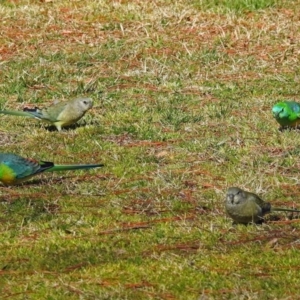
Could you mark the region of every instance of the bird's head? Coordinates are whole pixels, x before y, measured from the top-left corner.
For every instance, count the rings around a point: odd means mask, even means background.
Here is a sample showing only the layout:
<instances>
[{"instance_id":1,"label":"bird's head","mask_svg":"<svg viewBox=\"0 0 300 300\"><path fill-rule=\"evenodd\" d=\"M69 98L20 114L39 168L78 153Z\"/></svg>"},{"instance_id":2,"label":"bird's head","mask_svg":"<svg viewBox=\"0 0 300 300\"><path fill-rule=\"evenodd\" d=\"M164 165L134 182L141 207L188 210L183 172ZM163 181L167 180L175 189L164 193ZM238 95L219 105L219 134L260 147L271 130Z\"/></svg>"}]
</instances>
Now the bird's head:
<instances>
[{"instance_id":1,"label":"bird's head","mask_svg":"<svg viewBox=\"0 0 300 300\"><path fill-rule=\"evenodd\" d=\"M83 111L85 112L93 107L93 100L90 98L78 98L74 100L79 105L82 110Z\"/></svg>"},{"instance_id":2,"label":"bird's head","mask_svg":"<svg viewBox=\"0 0 300 300\"><path fill-rule=\"evenodd\" d=\"M286 108L287 106L288 105L284 102L280 102L276 104L275 104L272 109L272 113L275 118L277 119L281 119L285 117L288 117L288 112Z\"/></svg>"},{"instance_id":3,"label":"bird's head","mask_svg":"<svg viewBox=\"0 0 300 300\"><path fill-rule=\"evenodd\" d=\"M240 203L245 197L245 192L241 189L237 187L231 187L227 190L226 197L226 201L228 204L235 205Z\"/></svg>"}]
</instances>

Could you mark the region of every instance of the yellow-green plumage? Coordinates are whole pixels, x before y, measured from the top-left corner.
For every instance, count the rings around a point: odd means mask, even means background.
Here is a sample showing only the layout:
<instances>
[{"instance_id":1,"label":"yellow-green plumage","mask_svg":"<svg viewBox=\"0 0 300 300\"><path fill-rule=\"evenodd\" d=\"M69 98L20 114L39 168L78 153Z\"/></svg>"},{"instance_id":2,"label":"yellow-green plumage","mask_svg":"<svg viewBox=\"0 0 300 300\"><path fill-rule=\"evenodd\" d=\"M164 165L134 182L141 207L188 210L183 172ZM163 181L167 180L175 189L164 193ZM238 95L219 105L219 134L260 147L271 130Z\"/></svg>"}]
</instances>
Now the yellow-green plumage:
<instances>
[{"instance_id":1,"label":"yellow-green plumage","mask_svg":"<svg viewBox=\"0 0 300 300\"><path fill-rule=\"evenodd\" d=\"M40 162L32 159L24 158L18 155L10 153L0 153L0 181L6 185L12 185L17 184L26 180L42 172L64 171L68 170L87 169L102 167L104 164L87 164L77 165L56 165L52 162L40 161Z\"/></svg>"},{"instance_id":2,"label":"yellow-green plumage","mask_svg":"<svg viewBox=\"0 0 300 300\"><path fill-rule=\"evenodd\" d=\"M264 201L258 196L256 194L245 191L237 187L230 187L228 190L226 195L225 206L226 213L232 218L235 223L247 224L252 222L253 223L259 223L263 220L263 216L268 213L272 211L280 211L295 212L300 213L300 210L287 209L283 208L273 208L270 203Z\"/></svg>"},{"instance_id":3,"label":"yellow-green plumage","mask_svg":"<svg viewBox=\"0 0 300 300\"><path fill-rule=\"evenodd\" d=\"M16 179L16 175L13 169L6 165L7 164L1 163L0 166L0 175L1 181L8 185L9 185L14 183Z\"/></svg>"},{"instance_id":4,"label":"yellow-green plumage","mask_svg":"<svg viewBox=\"0 0 300 300\"><path fill-rule=\"evenodd\" d=\"M54 104L48 108L42 109L35 108L33 109L29 109L25 108L24 111L1 110L0 113L8 115L22 116L27 117L33 118L48 122L55 126L59 132L62 127L66 127L75 123L81 118L82 118L87 111L93 106L93 101L89 98L78 98L73 100L65 102L61 102Z\"/></svg>"}]
</instances>

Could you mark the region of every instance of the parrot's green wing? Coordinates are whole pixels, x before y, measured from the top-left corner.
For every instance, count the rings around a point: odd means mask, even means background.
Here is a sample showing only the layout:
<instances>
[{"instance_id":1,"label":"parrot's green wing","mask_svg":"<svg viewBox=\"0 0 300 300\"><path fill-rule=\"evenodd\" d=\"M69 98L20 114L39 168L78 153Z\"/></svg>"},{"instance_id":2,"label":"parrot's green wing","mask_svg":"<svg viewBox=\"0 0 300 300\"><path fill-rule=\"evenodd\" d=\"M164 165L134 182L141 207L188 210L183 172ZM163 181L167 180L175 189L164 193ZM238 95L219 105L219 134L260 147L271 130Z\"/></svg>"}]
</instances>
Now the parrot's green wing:
<instances>
[{"instance_id":1,"label":"parrot's green wing","mask_svg":"<svg viewBox=\"0 0 300 300\"><path fill-rule=\"evenodd\" d=\"M247 201L252 201L256 203L261 209L262 211L262 215L264 215L269 212L271 211L271 204L267 202L266 202L260 198L260 197L253 193L249 192L245 192L247 196Z\"/></svg>"},{"instance_id":2,"label":"parrot's green wing","mask_svg":"<svg viewBox=\"0 0 300 300\"><path fill-rule=\"evenodd\" d=\"M60 120L59 117L60 115L64 110L68 104L67 102L60 102L58 103L53 105L48 107L49 108L44 109L41 111L43 119L48 121L52 123L54 123Z\"/></svg>"}]
</instances>

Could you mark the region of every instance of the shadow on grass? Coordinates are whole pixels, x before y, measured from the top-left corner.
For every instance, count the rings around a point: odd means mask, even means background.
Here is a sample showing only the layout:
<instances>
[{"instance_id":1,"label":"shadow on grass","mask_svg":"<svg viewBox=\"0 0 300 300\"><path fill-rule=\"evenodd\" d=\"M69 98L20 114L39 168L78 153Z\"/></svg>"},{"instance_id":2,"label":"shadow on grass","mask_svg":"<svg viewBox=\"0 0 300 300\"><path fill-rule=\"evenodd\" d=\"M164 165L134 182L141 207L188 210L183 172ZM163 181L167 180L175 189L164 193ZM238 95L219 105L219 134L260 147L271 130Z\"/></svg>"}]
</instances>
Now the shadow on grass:
<instances>
[{"instance_id":1,"label":"shadow on grass","mask_svg":"<svg viewBox=\"0 0 300 300\"><path fill-rule=\"evenodd\" d=\"M89 125L91 125L84 121L80 123L71 124L73 125L66 126L62 128L62 132L67 131L72 131L76 129L81 127L85 127ZM53 125L46 125L45 128L47 131L52 132L58 131L56 127Z\"/></svg>"},{"instance_id":2,"label":"shadow on grass","mask_svg":"<svg viewBox=\"0 0 300 300\"><path fill-rule=\"evenodd\" d=\"M56 213L60 210L60 206L57 204L45 199L46 197L45 195L38 193L24 196L20 195L4 196L1 197L1 201L3 204L1 209L2 213L1 221L2 225L9 224L22 224L23 227L30 223L42 220L47 221L51 220Z\"/></svg>"}]
</instances>

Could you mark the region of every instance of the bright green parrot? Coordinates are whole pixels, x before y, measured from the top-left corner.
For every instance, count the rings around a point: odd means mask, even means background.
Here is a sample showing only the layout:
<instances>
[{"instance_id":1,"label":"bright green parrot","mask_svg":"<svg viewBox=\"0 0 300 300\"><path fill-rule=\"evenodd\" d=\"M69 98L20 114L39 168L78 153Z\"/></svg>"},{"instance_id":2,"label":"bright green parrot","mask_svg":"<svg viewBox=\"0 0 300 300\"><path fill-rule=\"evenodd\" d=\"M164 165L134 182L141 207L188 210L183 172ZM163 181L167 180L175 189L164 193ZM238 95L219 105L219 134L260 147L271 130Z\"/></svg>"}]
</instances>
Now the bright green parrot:
<instances>
[{"instance_id":1,"label":"bright green parrot","mask_svg":"<svg viewBox=\"0 0 300 300\"><path fill-rule=\"evenodd\" d=\"M273 208L270 203L264 201L258 196L256 194L245 191L237 187L230 187L227 192L226 197L225 204L225 208L228 215L233 219L234 223L248 224L249 223L262 223L264 215L273 211L278 211L295 212L300 213L300 210L287 209L281 208Z\"/></svg>"},{"instance_id":2,"label":"bright green parrot","mask_svg":"<svg viewBox=\"0 0 300 300\"><path fill-rule=\"evenodd\" d=\"M93 102L91 98L78 98L66 102L62 102L56 103L47 108L42 109L36 108L32 109L26 108L22 111L0 110L0 113L9 115L22 116L30 117L49 122L56 127L59 132L62 127L68 126L76 123L79 119L83 117L86 112L93 106Z\"/></svg>"},{"instance_id":3,"label":"bright green parrot","mask_svg":"<svg viewBox=\"0 0 300 300\"><path fill-rule=\"evenodd\" d=\"M0 153L0 181L7 185L14 185L24 181L42 172L64 171L68 170L87 169L101 167L104 165L102 164L94 164L72 165L56 165L52 162L40 161L36 161L32 159L24 158L18 155L10 153Z\"/></svg>"},{"instance_id":4,"label":"bright green parrot","mask_svg":"<svg viewBox=\"0 0 300 300\"><path fill-rule=\"evenodd\" d=\"M278 103L273 106L272 111L274 117L281 126L281 128L285 128L289 127L294 128L300 125L300 104L296 102L292 101L283 101Z\"/></svg>"}]
</instances>

